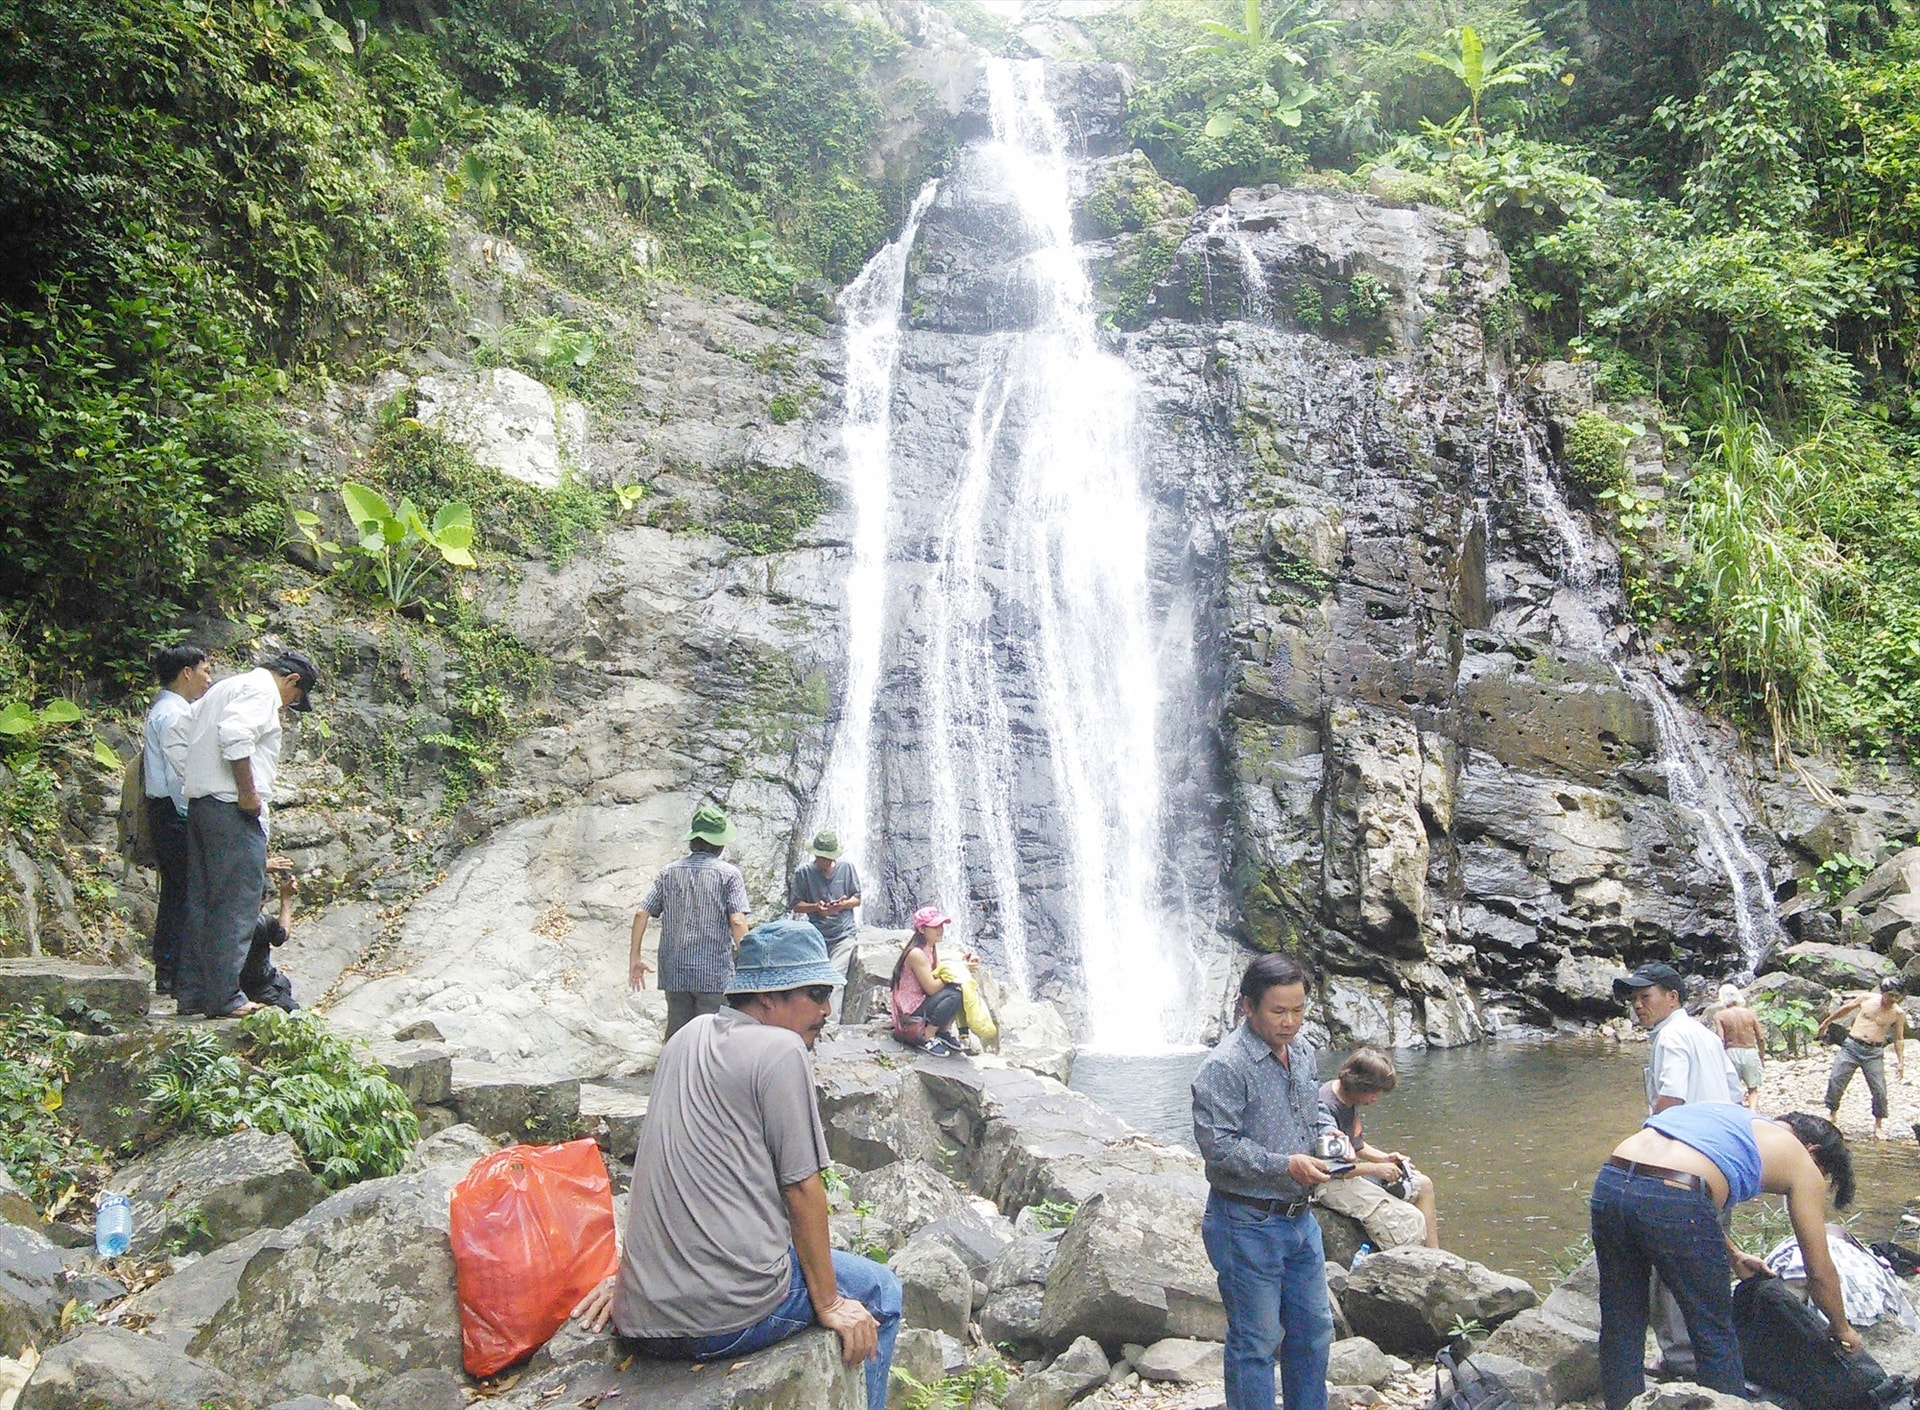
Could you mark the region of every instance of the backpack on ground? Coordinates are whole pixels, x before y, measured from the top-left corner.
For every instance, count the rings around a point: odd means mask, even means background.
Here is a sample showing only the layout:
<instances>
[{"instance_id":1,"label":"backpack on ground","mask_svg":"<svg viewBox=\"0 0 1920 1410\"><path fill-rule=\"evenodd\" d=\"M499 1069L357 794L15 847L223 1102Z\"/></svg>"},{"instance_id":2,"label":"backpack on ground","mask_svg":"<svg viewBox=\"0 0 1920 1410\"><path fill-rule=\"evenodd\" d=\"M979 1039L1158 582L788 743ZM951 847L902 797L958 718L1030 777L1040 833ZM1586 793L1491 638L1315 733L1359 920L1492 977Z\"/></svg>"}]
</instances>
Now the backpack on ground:
<instances>
[{"instance_id":1,"label":"backpack on ground","mask_svg":"<svg viewBox=\"0 0 1920 1410\"><path fill-rule=\"evenodd\" d=\"M1519 1400L1507 1386L1485 1375L1468 1359L1458 1360L1450 1347L1440 1349L1435 1358L1435 1394L1427 1410L1522 1410ZM1443 1371L1449 1374L1451 1386L1442 1390L1441 1375Z\"/></svg>"},{"instance_id":2,"label":"backpack on ground","mask_svg":"<svg viewBox=\"0 0 1920 1410\"><path fill-rule=\"evenodd\" d=\"M124 767L116 829L117 850L120 855L133 865L150 869L157 867L158 859L147 810L144 786L144 747L137 750Z\"/></svg>"},{"instance_id":3,"label":"backpack on ground","mask_svg":"<svg viewBox=\"0 0 1920 1410\"><path fill-rule=\"evenodd\" d=\"M1868 1352L1846 1352L1830 1341L1829 1324L1818 1311L1801 1302L1781 1278L1756 1276L1742 1281L1734 1292L1734 1317L1746 1378L1755 1385L1793 1398L1806 1410L1886 1410L1907 1404L1912 1391L1904 1378L1889 1377Z\"/></svg>"}]
</instances>

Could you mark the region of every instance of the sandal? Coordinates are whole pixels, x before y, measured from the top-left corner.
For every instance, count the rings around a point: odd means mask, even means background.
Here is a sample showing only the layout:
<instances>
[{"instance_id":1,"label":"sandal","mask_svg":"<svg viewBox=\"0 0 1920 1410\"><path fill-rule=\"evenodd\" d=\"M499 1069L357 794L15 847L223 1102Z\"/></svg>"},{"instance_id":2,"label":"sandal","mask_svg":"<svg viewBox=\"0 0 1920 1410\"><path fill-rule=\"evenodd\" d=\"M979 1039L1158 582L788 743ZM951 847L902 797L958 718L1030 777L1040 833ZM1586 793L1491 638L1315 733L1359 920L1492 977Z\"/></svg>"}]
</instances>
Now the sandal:
<instances>
[{"instance_id":1,"label":"sandal","mask_svg":"<svg viewBox=\"0 0 1920 1410\"><path fill-rule=\"evenodd\" d=\"M253 1001L246 1001L232 1009L213 1016L216 1020L227 1019L240 1019L259 1011L267 1006Z\"/></svg>"}]
</instances>

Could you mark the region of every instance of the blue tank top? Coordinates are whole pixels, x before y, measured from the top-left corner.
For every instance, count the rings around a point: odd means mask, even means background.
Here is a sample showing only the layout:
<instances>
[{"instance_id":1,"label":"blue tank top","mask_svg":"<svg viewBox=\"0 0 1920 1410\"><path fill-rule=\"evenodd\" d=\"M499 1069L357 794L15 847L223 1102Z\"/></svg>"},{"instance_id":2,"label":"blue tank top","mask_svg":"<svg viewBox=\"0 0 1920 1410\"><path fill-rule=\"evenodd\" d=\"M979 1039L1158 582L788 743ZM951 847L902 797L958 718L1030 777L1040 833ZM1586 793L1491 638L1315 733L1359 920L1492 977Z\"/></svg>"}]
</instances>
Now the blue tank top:
<instances>
[{"instance_id":1,"label":"blue tank top","mask_svg":"<svg viewBox=\"0 0 1920 1410\"><path fill-rule=\"evenodd\" d=\"M1685 1103L1649 1117L1643 1126L1695 1149L1714 1163L1727 1178L1729 1189L1728 1207L1755 1197L1761 1190L1762 1158L1753 1135L1753 1123L1760 1119L1742 1105L1727 1103Z\"/></svg>"}]
</instances>

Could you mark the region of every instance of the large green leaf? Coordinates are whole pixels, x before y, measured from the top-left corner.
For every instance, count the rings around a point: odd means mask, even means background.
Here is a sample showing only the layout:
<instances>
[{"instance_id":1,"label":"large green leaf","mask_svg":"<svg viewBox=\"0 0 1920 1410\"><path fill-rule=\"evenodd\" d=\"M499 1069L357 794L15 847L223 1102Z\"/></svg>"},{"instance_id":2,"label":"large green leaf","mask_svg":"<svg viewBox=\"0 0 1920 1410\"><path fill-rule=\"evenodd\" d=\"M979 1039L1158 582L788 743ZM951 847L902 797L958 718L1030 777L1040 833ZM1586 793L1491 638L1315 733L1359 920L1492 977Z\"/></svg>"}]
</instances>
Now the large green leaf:
<instances>
[{"instance_id":1,"label":"large green leaf","mask_svg":"<svg viewBox=\"0 0 1920 1410\"><path fill-rule=\"evenodd\" d=\"M15 737L32 733L36 723L34 713L30 706L22 702L12 702L0 709L0 736Z\"/></svg>"},{"instance_id":2,"label":"large green leaf","mask_svg":"<svg viewBox=\"0 0 1920 1410\"><path fill-rule=\"evenodd\" d=\"M1230 135L1239 126L1240 118L1230 110L1221 110L1210 115L1204 129L1206 136L1217 139Z\"/></svg>"},{"instance_id":3,"label":"large green leaf","mask_svg":"<svg viewBox=\"0 0 1920 1410\"><path fill-rule=\"evenodd\" d=\"M1461 28L1460 39L1461 76L1470 93L1477 95L1483 90L1485 83L1484 46L1475 29L1468 24Z\"/></svg>"},{"instance_id":4,"label":"large green leaf","mask_svg":"<svg viewBox=\"0 0 1920 1410\"><path fill-rule=\"evenodd\" d=\"M85 719L85 713L80 706L68 699L58 698L52 700L38 712L39 722L44 725L54 725L74 723Z\"/></svg>"},{"instance_id":5,"label":"large green leaf","mask_svg":"<svg viewBox=\"0 0 1920 1410\"><path fill-rule=\"evenodd\" d=\"M104 741L96 737L92 744L93 757L102 768L110 772L119 772L123 765L117 751Z\"/></svg>"},{"instance_id":6,"label":"large green leaf","mask_svg":"<svg viewBox=\"0 0 1920 1410\"><path fill-rule=\"evenodd\" d=\"M392 508L386 499L370 487L354 482L345 482L341 488L342 502L356 526L362 530L363 535L394 518Z\"/></svg>"}]
</instances>

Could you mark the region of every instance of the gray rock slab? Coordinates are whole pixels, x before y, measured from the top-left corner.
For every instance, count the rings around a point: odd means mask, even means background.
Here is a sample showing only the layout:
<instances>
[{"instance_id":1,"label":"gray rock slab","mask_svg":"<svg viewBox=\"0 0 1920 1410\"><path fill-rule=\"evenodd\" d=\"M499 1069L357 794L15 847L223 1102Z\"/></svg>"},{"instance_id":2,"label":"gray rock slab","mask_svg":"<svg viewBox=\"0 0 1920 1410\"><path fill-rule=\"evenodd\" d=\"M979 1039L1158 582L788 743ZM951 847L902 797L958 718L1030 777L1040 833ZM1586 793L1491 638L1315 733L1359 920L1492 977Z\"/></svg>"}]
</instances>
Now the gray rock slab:
<instances>
[{"instance_id":1,"label":"gray rock slab","mask_svg":"<svg viewBox=\"0 0 1920 1410\"><path fill-rule=\"evenodd\" d=\"M1042 1371L1021 1378L1010 1390L1003 1402L1004 1410L1064 1410L1080 1397L1105 1382L1112 1367L1098 1343L1089 1337L1078 1339Z\"/></svg>"},{"instance_id":2,"label":"gray rock slab","mask_svg":"<svg viewBox=\"0 0 1920 1410\"><path fill-rule=\"evenodd\" d=\"M921 1227L909 1240L909 1244L930 1240L941 1243L961 1258L972 1275L984 1274L1010 1246L1009 1227L1003 1220L988 1221L971 1212L967 1216L937 1219Z\"/></svg>"},{"instance_id":3,"label":"gray rock slab","mask_svg":"<svg viewBox=\"0 0 1920 1410\"><path fill-rule=\"evenodd\" d=\"M170 1036L168 1029L139 1027L119 1034L85 1037L75 1043L72 1067L63 1088L62 1120L105 1149L148 1145L159 1132L159 1120L147 1103L131 1098L144 1090L144 1069L154 1053ZM229 1044L236 1036L235 1025L217 1024L205 1028Z\"/></svg>"},{"instance_id":4,"label":"gray rock slab","mask_svg":"<svg viewBox=\"0 0 1920 1410\"><path fill-rule=\"evenodd\" d=\"M988 1270L987 1283L990 1290L996 1292L1024 1284L1044 1285L1057 1255L1064 1233L1061 1229L1021 1236L1009 1244Z\"/></svg>"},{"instance_id":5,"label":"gray rock slab","mask_svg":"<svg viewBox=\"0 0 1920 1410\"><path fill-rule=\"evenodd\" d=\"M266 1410L339 1410L334 1401L309 1394L286 1400L277 1401Z\"/></svg>"},{"instance_id":6,"label":"gray rock slab","mask_svg":"<svg viewBox=\"0 0 1920 1410\"><path fill-rule=\"evenodd\" d=\"M70 1297L79 1296L77 1277L67 1266L58 1247L38 1232L12 1223L0 1223L0 1355L16 1356L26 1342L44 1343L59 1323L61 1309Z\"/></svg>"},{"instance_id":7,"label":"gray rock slab","mask_svg":"<svg viewBox=\"0 0 1920 1410\"><path fill-rule=\"evenodd\" d=\"M0 1221L34 1228L42 1222L37 1208L11 1176L4 1165L0 1165Z\"/></svg>"},{"instance_id":8,"label":"gray rock slab","mask_svg":"<svg viewBox=\"0 0 1920 1410\"><path fill-rule=\"evenodd\" d=\"M326 1194L324 1183L311 1172L291 1135L248 1130L217 1137L181 1137L115 1172L108 1185L127 1195L132 1205L134 1228L132 1248L138 1254L177 1245L178 1250L204 1252L261 1229L282 1227L310 1209Z\"/></svg>"},{"instance_id":9,"label":"gray rock slab","mask_svg":"<svg viewBox=\"0 0 1920 1410\"><path fill-rule=\"evenodd\" d=\"M1093 1336L1113 1346L1132 1340L1148 1346L1168 1336L1224 1341L1226 1325L1215 1273L1205 1255L1200 1234L1202 1201L1164 1183L1150 1180L1115 1181L1081 1205L1063 1238L1047 1277L1041 1332L1048 1343L1059 1347L1081 1336Z\"/></svg>"},{"instance_id":10,"label":"gray rock slab","mask_svg":"<svg viewBox=\"0 0 1920 1410\"><path fill-rule=\"evenodd\" d=\"M245 1266L273 1230L263 1228L203 1256L115 1306L112 1321L165 1341L183 1351L222 1307L234 1296Z\"/></svg>"},{"instance_id":11,"label":"gray rock slab","mask_svg":"<svg viewBox=\"0 0 1920 1410\"><path fill-rule=\"evenodd\" d=\"M815 1082L822 1121L834 1160L858 1170L872 1169L905 1159L936 1161L953 1145L964 1143L971 1134L963 1129L950 1136L942 1124L942 1112L921 1080L907 1050L875 1034L843 1027L836 1035L817 1044L815 1052Z\"/></svg>"},{"instance_id":12,"label":"gray rock slab","mask_svg":"<svg viewBox=\"0 0 1920 1410\"><path fill-rule=\"evenodd\" d=\"M466 1380L460 1375L436 1367L403 1373L367 1395L363 1402L365 1410L465 1410L467 1402L465 1394Z\"/></svg>"},{"instance_id":13,"label":"gray rock slab","mask_svg":"<svg viewBox=\"0 0 1920 1410\"><path fill-rule=\"evenodd\" d=\"M963 1261L945 1245L936 1242L924 1241L910 1244L889 1258L888 1267L902 1283L904 1321L907 1325L944 1332L956 1338L965 1339L972 1312L973 1281Z\"/></svg>"},{"instance_id":14,"label":"gray rock slab","mask_svg":"<svg viewBox=\"0 0 1920 1410\"><path fill-rule=\"evenodd\" d=\"M462 1170L441 1164L416 1174L372 1180L343 1190L266 1239L247 1262L234 1295L190 1344L191 1353L219 1365L254 1391L280 1397L313 1391L358 1396L415 1369L459 1370L461 1342L448 1228L448 1200Z\"/></svg>"},{"instance_id":15,"label":"gray rock slab","mask_svg":"<svg viewBox=\"0 0 1920 1410\"><path fill-rule=\"evenodd\" d=\"M856 1207L864 1211L858 1217L868 1244L880 1244L890 1252L903 1246L912 1235L935 1221L963 1221L970 1218L985 1224L973 1210L966 1190L933 1166L919 1160L904 1160L854 1175L849 1181L849 1193Z\"/></svg>"},{"instance_id":16,"label":"gray rock slab","mask_svg":"<svg viewBox=\"0 0 1920 1410\"><path fill-rule=\"evenodd\" d=\"M45 957L26 958L0 959L0 1008L38 1006L55 1014L75 999L124 1023L146 1017L152 995L145 974Z\"/></svg>"},{"instance_id":17,"label":"gray rock slab","mask_svg":"<svg viewBox=\"0 0 1920 1410\"><path fill-rule=\"evenodd\" d=\"M453 1097L453 1050L444 1044L429 1042L373 1042L369 1046L372 1057L401 1089L414 1108L451 1103Z\"/></svg>"},{"instance_id":18,"label":"gray rock slab","mask_svg":"<svg viewBox=\"0 0 1920 1410\"><path fill-rule=\"evenodd\" d=\"M1626 1410L1751 1410L1752 1403L1744 1398L1709 1389L1690 1382L1673 1382L1651 1388L1630 1402Z\"/></svg>"},{"instance_id":19,"label":"gray rock slab","mask_svg":"<svg viewBox=\"0 0 1920 1410\"><path fill-rule=\"evenodd\" d=\"M1037 1353L1043 1346L1041 1328L1044 1288L1036 1284L1021 1283L989 1294L976 1313L976 1320L987 1343L991 1345L1010 1345L1023 1355Z\"/></svg>"},{"instance_id":20,"label":"gray rock slab","mask_svg":"<svg viewBox=\"0 0 1920 1410\"><path fill-rule=\"evenodd\" d=\"M1143 1380L1186 1384L1221 1379L1223 1375L1223 1346L1217 1342L1180 1338L1167 1338L1148 1346L1133 1362L1133 1368ZM1329 1381L1344 1379L1334 1377L1330 1362Z\"/></svg>"},{"instance_id":21,"label":"gray rock slab","mask_svg":"<svg viewBox=\"0 0 1920 1410\"><path fill-rule=\"evenodd\" d=\"M489 1135L510 1141L552 1142L572 1138L579 1122L581 1081L577 1078L518 1077L491 1065L461 1060L454 1063L452 1103L462 1120Z\"/></svg>"},{"instance_id":22,"label":"gray rock slab","mask_svg":"<svg viewBox=\"0 0 1920 1410\"><path fill-rule=\"evenodd\" d=\"M1484 1379L1498 1384L1513 1396L1519 1410L1551 1410L1558 1402L1554 1397L1549 1378L1539 1370L1507 1357L1480 1349L1469 1356L1467 1364Z\"/></svg>"},{"instance_id":23,"label":"gray rock slab","mask_svg":"<svg viewBox=\"0 0 1920 1410\"><path fill-rule=\"evenodd\" d=\"M460 1123L446 1127L421 1140L409 1154L402 1170L402 1174L415 1174L435 1165L451 1165L459 1167L462 1173L479 1159L500 1149L497 1143L472 1125Z\"/></svg>"},{"instance_id":24,"label":"gray rock slab","mask_svg":"<svg viewBox=\"0 0 1920 1410\"><path fill-rule=\"evenodd\" d=\"M19 1410L223 1410L249 1410L256 1402L230 1377L157 1338L143 1337L120 1328L96 1327L49 1349L42 1357L20 1397Z\"/></svg>"},{"instance_id":25,"label":"gray rock slab","mask_svg":"<svg viewBox=\"0 0 1920 1410\"><path fill-rule=\"evenodd\" d=\"M1767 963L1770 969L1785 970L1830 989L1855 990L1870 988L1894 973L1894 965L1889 959L1871 950L1809 941L1781 948L1773 952Z\"/></svg>"},{"instance_id":26,"label":"gray rock slab","mask_svg":"<svg viewBox=\"0 0 1920 1410\"><path fill-rule=\"evenodd\" d=\"M1476 1321L1491 1329L1540 1301L1530 1284L1447 1252L1415 1246L1388 1250L1372 1255L1350 1273L1341 1301L1354 1332L1397 1354L1425 1359L1445 1343L1456 1320Z\"/></svg>"},{"instance_id":27,"label":"gray rock slab","mask_svg":"<svg viewBox=\"0 0 1920 1410\"><path fill-rule=\"evenodd\" d=\"M838 1337L823 1329L809 1329L753 1356L713 1364L661 1361L616 1354L609 1336L574 1338L564 1363L543 1369L538 1357L512 1393L493 1402L503 1410L527 1410L599 1399L602 1404L660 1410L866 1410L863 1369L842 1365Z\"/></svg>"},{"instance_id":28,"label":"gray rock slab","mask_svg":"<svg viewBox=\"0 0 1920 1410\"><path fill-rule=\"evenodd\" d=\"M595 1083L582 1083L580 1090L580 1114L582 1127L597 1139L611 1158L630 1163L634 1158L650 1100L652 1073L647 1073Z\"/></svg>"}]
</instances>

